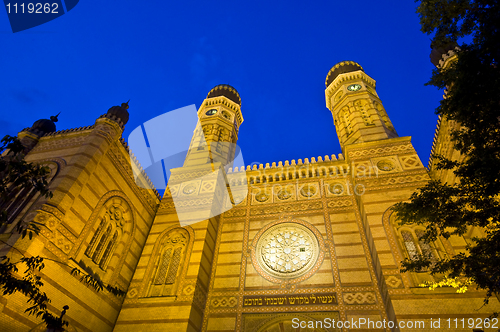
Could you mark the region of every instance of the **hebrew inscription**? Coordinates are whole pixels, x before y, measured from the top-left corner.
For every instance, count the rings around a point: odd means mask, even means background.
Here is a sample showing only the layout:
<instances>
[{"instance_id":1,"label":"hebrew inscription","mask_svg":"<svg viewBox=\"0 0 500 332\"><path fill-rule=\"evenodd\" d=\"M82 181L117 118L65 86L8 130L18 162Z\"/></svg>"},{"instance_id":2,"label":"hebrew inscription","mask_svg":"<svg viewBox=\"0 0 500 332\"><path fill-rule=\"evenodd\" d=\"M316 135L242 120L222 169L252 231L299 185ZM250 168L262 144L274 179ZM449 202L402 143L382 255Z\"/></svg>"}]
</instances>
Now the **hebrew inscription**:
<instances>
[{"instance_id":1,"label":"hebrew inscription","mask_svg":"<svg viewBox=\"0 0 500 332\"><path fill-rule=\"evenodd\" d=\"M337 304L335 293L321 293L319 294L313 294L307 295L303 294L289 295L279 295L271 297L265 296L245 296L243 305L246 307L253 306L294 306L330 304L334 305Z\"/></svg>"}]
</instances>

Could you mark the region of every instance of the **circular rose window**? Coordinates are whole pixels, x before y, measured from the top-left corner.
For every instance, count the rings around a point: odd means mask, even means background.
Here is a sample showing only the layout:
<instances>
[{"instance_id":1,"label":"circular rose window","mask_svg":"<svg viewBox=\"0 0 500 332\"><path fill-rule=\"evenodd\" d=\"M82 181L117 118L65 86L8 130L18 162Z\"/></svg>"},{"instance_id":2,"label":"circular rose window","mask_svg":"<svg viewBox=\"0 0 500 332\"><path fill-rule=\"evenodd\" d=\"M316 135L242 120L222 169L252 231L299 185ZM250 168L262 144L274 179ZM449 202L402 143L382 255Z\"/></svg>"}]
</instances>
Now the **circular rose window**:
<instances>
[{"instance_id":1,"label":"circular rose window","mask_svg":"<svg viewBox=\"0 0 500 332\"><path fill-rule=\"evenodd\" d=\"M183 193L189 195L195 192L196 188L194 185L190 184L185 187L184 186Z\"/></svg>"},{"instance_id":2,"label":"circular rose window","mask_svg":"<svg viewBox=\"0 0 500 332\"><path fill-rule=\"evenodd\" d=\"M314 186L310 185L306 185L304 186L303 186L300 192L302 196L306 197L310 197L314 196L316 192L316 188Z\"/></svg>"},{"instance_id":3,"label":"circular rose window","mask_svg":"<svg viewBox=\"0 0 500 332\"><path fill-rule=\"evenodd\" d=\"M315 264L319 256L318 240L312 231L306 227L296 223L291 222L289 223L281 223L270 228L261 235L256 246L256 256L259 266L267 273L275 277L284 278L295 278L308 272Z\"/></svg>"},{"instance_id":4,"label":"circular rose window","mask_svg":"<svg viewBox=\"0 0 500 332\"><path fill-rule=\"evenodd\" d=\"M382 160L377 163L377 167L382 171L390 171L394 169L395 168L395 164L392 161L388 160Z\"/></svg>"},{"instance_id":5,"label":"circular rose window","mask_svg":"<svg viewBox=\"0 0 500 332\"><path fill-rule=\"evenodd\" d=\"M269 196L264 193L260 193L255 196L255 199L259 202L264 202L268 200Z\"/></svg>"},{"instance_id":6,"label":"circular rose window","mask_svg":"<svg viewBox=\"0 0 500 332\"><path fill-rule=\"evenodd\" d=\"M277 197L281 200L286 200L292 197L292 193L288 190L287 189L283 189L278 192Z\"/></svg>"}]
</instances>

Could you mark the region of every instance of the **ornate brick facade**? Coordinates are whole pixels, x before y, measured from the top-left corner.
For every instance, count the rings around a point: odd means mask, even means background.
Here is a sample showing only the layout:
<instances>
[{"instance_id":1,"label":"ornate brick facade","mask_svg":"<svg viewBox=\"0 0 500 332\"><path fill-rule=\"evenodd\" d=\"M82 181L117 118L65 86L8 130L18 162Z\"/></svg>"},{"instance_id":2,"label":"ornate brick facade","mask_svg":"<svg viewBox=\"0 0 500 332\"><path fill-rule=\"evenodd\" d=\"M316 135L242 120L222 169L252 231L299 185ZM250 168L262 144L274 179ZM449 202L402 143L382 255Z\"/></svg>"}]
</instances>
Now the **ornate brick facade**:
<instances>
[{"instance_id":1,"label":"ornate brick facade","mask_svg":"<svg viewBox=\"0 0 500 332\"><path fill-rule=\"evenodd\" d=\"M120 139L124 124L117 117L101 116L93 126L47 134L38 138L24 131L19 136L36 141L27 157L28 161L52 165L51 188L55 195L51 199L32 198L15 219L31 218L47 226L33 241L19 240L9 233L13 226L3 230L2 241L13 243L24 255L41 255L51 259L43 271L47 292L53 300L49 307L56 313L66 303L71 307L66 316L73 330L89 332L124 331L295 331L294 319L310 321L370 319L374 321L400 321L457 318L485 318L500 307L496 299L487 307L482 307L483 292L472 290L465 294L456 294L452 288L432 292L418 285L435 278L426 273L400 273L401 261L417 252L429 252L440 257L456 254L467 244L468 238L453 238L429 245L418 243L419 228L400 227L391 212L393 204L407 199L430 178L408 138L398 136L375 90L375 82L357 63L345 62L333 67L327 78L325 96L342 146L342 154L242 168L223 168L234 156L234 149L222 142L235 143L243 120L239 94L230 86L218 86L211 91L198 111L201 127L196 129L184 167L173 170L169 185L161 202L154 190L141 188L135 183L128 150ZM25 299L17 295L0 298L1 326L5 331L39 330L40 321L24 315ZM69 273L73 267L90 269L104 281L128 291L124 299L90 289ZM184 225L180 224L179 214L184 213L183 219L210 214L215 204L225 204L229 207L224 213ZM0 250L14 258L20 255L5 245ZM344 329L326 326L315 331L340 331ZM150 182L144 174L139 180L145 188ZM231 200L223 200L225 188L231 193ZM210 177L214 169L223 170L224 174ZM480 234L480 230L471 230L469 237ZM200 143L203 134L207 145Z\"/></svg>"}]
</instances>

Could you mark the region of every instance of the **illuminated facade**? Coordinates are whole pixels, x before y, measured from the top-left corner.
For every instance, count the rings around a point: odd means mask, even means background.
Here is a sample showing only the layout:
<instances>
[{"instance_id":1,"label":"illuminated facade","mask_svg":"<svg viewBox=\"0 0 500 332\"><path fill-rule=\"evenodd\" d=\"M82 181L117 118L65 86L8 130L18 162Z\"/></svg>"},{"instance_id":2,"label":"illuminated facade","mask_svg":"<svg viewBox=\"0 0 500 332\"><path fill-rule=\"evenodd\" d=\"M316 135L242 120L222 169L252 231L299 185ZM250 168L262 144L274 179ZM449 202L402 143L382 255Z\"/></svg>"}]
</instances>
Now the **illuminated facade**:
<instances>
[{"instance_id":1,"label":"illuminated facade","mask_svg":"<svg viewBox=\"0 0 500 332\"><path fill-rule=\"evenodd\" d=\"M162 202L154 191L141 188L151 186L146 177L139 177L142 186L136 186L126 145L120 137L128 118L127 105L113 107L92 126L71 130L52 132L40 124L21 132L19 136L30 150L26 160L49 165L52 169L51 186L54 196L48 200L33 196L17 209L15 221L0 236L3 241L14 244L23 253L51 258L43 272L51 309L58 313L66 303L70 307L65 317L70 323L70 330L94 332L157 331L347 331L325 323L333 321L420 321L426 324L420 331L430 330L431 320L454 318L485 318L500 308L496 299L482 308L484 292L471 290L465 294L457 294L454 289L429 290L418 285L435 279L427 273L400 273L400 262L422 253L441 258L453 255L464 249L469 238L481 233L472 229L467 236L442 239L429 245L419 241L422 227L399 226L390 209L396 203L408 199L413 192L429 180L429 172L422 164L408 137L399 137L375 89L375 81L356 63L348 61L335 65L327 74L325 96L342 147L342 154L270 163L215 172L234 158L239 127L243 121L240 96L233 87L221 85L211 90L198 111L201 126L196 128L184 167L174 169ZM9 331L43 330L35 318L24 315L26 300L22 295L0 297L1 324ZM118 298L104 291L96 292L68 273L75 267L91 271L104 282L127 290L126 298ZM35 240L22 240L8 234L21 218L31 218L47 226ZM230 204L231 208L222 214L181 227L178 214L197 219L221 204ZM220 183L231 192L232 202L242 200L238 205L221 199ZM302 322L323 322L312 329L296 327ZM5 245L1 254L18 255ZM441 148L447 141L446 135L435 143ZM359 329L367 331L377 329L363 325Z\"/></svg>"}]
</instances>

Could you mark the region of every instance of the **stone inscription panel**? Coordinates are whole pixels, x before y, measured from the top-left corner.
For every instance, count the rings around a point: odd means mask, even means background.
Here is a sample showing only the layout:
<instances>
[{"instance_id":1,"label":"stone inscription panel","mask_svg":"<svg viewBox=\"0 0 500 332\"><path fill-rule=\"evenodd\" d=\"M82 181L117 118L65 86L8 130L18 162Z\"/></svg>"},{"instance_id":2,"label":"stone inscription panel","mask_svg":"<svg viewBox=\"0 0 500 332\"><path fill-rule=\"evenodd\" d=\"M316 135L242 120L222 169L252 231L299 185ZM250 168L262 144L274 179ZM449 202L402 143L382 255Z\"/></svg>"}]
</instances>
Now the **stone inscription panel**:
<instances>
[{"instance_id":1,"label":"stone inscription panel","mask_svg":"<svg viewBox=\"0 0 500 332\"><path fill-rule=\"evenodd\" d=\"M335 293L321 293L317 294L305 294L283 295L271 296L273 297L265 296L246 296L243 298L244 302L243 305L244 307L267 306L288 306L301 305L299 306L307 305L330 304L337 304L336 296Z\"/></svg>"}]
</instances>

